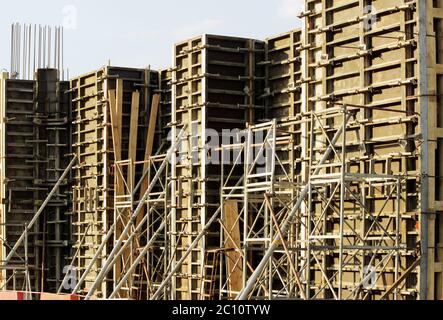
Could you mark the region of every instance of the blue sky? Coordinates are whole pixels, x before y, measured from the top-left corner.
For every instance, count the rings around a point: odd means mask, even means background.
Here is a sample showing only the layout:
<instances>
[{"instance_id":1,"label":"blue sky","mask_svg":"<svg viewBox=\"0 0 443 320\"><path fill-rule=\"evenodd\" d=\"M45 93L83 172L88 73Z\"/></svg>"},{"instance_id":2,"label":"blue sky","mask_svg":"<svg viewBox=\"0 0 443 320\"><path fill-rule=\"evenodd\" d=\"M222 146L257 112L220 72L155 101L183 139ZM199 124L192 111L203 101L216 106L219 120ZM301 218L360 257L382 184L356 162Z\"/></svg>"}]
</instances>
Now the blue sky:
<instances>
[{"instance_id":1,"label":"blue sky","mask_svg":"<svg viewBox=\"0 0 443 320\"><path fill-rule=\"evenodd\" d=\"M269 36L282 33L298 27L300 23L296 16L301 10L301 0L159 0L155 1L145 0L106 1L102 0L17 0L2 2L2 9L0 13L0 68L9 70L10 50L10 25L14 22L53 25L69 25L65 33L65 63L70 69L70 76L81 74L95 69L106 64L110 60L113 65L133 67L145 67L149 65L156 69L168 67L172 64L172 48L174 43L205 33L229 35L263 39Z\"/></svg>"}]
</instances>

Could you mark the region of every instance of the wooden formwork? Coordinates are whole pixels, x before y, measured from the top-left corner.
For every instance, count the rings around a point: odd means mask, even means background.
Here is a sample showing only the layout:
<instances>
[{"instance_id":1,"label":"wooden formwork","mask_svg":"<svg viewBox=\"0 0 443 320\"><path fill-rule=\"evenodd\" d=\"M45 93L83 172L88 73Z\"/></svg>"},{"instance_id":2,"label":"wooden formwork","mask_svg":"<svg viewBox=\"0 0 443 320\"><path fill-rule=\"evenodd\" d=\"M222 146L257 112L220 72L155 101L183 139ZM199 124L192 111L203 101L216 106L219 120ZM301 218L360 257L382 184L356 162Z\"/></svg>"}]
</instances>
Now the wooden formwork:
<instances>
[{"instance_id":1,"label":"wooden formwork","mask_svg":"<svg viewBox=\"0 0 443 320\"><path fill-rule=\"evenodd\" d=\"M2 262L7 256L6 243L15 243L24 230L24 223L31 220L34 213L34 202L40 199L34 199L34 165L27 163L35 158L33 145L26 142L34 139L34 126L32 117L34 113L34 82L9 80L4 78L2 89L4 97L2 109L3 116L1 120L3 128L2 144L4 149L2 155L2 184L3 188L2 201L3 228L2 237L6 242L2 243L3 251ZM34 239L28 241L29 263L36 271L38 263L35 258L38 254ZM19 257L13 259L12 263L20 265ZM5 142L12 140L15 145L10 147ZM8 279L13 274L14 270L6 272ZM5 122L8 118L8 112L10 119L15 118L15 122ZM24 256L24 250L22 247L19 253L22 259ZM24 276L22 271L20 284L24 284ZM33 276L34 284L37 279ZM37 226L34 232L38 232Z\"/></svg>"},{"instance_id":2,"label":"wooden formwork","mask_svg":"<svg viewBox=\"0 0 443 320\"><path fill-rule=\"evenodd\" d=\"M232 299L238 295L270 245L272 236L276 232L273 214L279 216L281 211L292 203L298 194L298 186L301 182L302 162L302 125L297 123L277 128L277 124L300 118L302 105L302 66L300 53L301 41L301 29L292 31L266 39L266 59L263 63L266 73L266 86L263 96L265 100L265 117L255 126L249 126L242 133L245 139L237 142L238 146L222 146L223 154L239 154L242 161L237 161L235 156L228 162L223 161L224 165L222 173L223 184L222 195L224 202L222 206L222 219L223 229L221 245L227 252L222 255L222 265L227 264L228 272L221 271L221 297ZM260 281L261 288L257 296L272 299L277 288L279 280L286 279L288 287L294 287L294 281L285 277L290 268L285 255L280 255L284 260L272 261ZM295 250L291 252L291 260L298 260L298 252ZM290 243L291 249L296 249L297 241L294 236ZM238 184L243 174L245 180ZM295 225L292 233L297 233Z\"/></svg>"},{"instance_id":3,"label":"wooden formwork","mask_svg":"<svg viewBox=\"0 0 443 320\"><path fill-rule=\"evenodd\" d=\"M70 162L69 97L66 93L69 84L58 80L58 70L41 69L36 72L36 81L28 81L9 79L7 74L2 74L1 121L2 131L1 146L1 215L2 262L24 231L25 224L29 223ZM50 200L41 217L27 235L28 241L18 249L17 253L8 263L6 272L2 272L5 280L11 279L6 288L25 286L25 256L27 256L29 278L31 287L27 290L56 290L61 284L63 277L63 270L69 250L69 214L70 198L69 181L64 181L55 196Z\"/></svg>"},{"instance_id":4,"label":"wooden formwork","mask_svg":"<svg viewBox=\"0 0 443 320\"><path fill-rule=\"evenodd\" d=\"M305 1L305 9L302 14L304 43L302 55L305 64L302 77L309 80L303 94L307 112L319 112L344 106L356 110L356 118L350 122L346 131L346 170L353 173L402 176L399 226L392 223L396 212L395 195L388 186L361 186L361 201L368 215L362 213L362 219L353 220L352 199L347 198L343 206L347 206L342 220L338 219L331 211L324 231L323 240L307 240L311 246L332 246L338 250L313 249L320 262L309 264L311 271L308 278L312 286L307 295L328 298L333 297L334 291L340 292L339 299L355 295L367 299L379 299L394 285L398 276L408 271L417 259L417 247L424 235L420 233L419 225L422 218L420 202L421 174L420 153L423 136L419 123L420 106L419 71L423 66L419 66L418 32L426 32L419 29L419 18L417 2L392 0L382 1L310 1ZM312 155L311 166L320 158L327 144L325 133L331 137L343 123L343 116L338 113L322 120L307 133L315 143L307 153ZM395 292L395 299L415 299L420 295L419 270L413 269ZM359 233L374 240L372 244L378 251L371 250L370 242L364 241L370 250L363 250L355 255L354 251L335 247L336 241L326 234L336 234L340 228L344 235L345 249L359 243ZM355 283L369 268L374 268L377 279L370 289L365 286L355 291ZM389 241L382 240L385 227L386 232L395 235L398 231L395 259L389 260L389 251L382 248L396 245ZM315 220L322 215L322 201L318 195L314 195L311 209ZM321 170L323 175L337 173L342 169L331 156L330 163ZM317 192L332 197L333 183L319 188ZM354 268L349 265L341 271L340 262L353 260ZM331 277L329 287L324 290L325 273ZM371 216L377 217L377 228L372 228ZM333 277L333 273L340 273L340 279ZM343 143L343 136L336 145ZM310 173L305 171L305 180Z\"/></svg>"},{"instance_id":5,"label":"wooden formwork","mask_svg":"<svg viewBox=\"0 0 443 320\"><path fill-rule=\"evenodd\" d=\"M118 225L120 220L114 217L114 192L119 186L114 179L114 160L128 159L136 157L130 161L141 161L145 159L152 95L159 88L159 77L157 71L114 67L105 67L96 71L71 80L73 125L73 149L79 160L79 165L74 168L75 176L73 200L73 226L74 252L80 247L79 254L75 256L77 270L80 276L86 269L109 228L115 221ZM117 100L121 106L121 123L117 123L120 139L113 140L109 102L109 90L117 91ZM97 292L97 296L105 297L113 290L113 281L120 276L122 263L118 262ZM94 281L103 263L112 247L111 240L85 280L84 287L86 291ZM131 130L136 127L130 124L138 118L137 143L130 143ZM133 104L133 94L138 91L140 95L138 113L132 112ZM139 166L135 173L135 181L139 181L143 166ZM119 236L119 226L115 235L116 240ZM119 148L117 158L114 148ZM136 150L132 150L134 145L136 145Z\"/></svg>"},{"instance_id":6,"label":"wooden formwork","mask_svg":"<svg viewBox=\"0 0 443 320\"><path fill-rule=\"evenodd\" d=\"M37 70L35 107L37 116L33 123L38 125L38 141L33 142L39 145L39 155L35 163L43 162L41 181L35 183L40 188L39 197L40 201L34 210L38 210L42 200L46 198L49 192L58 181L71 161L70 98L68 93L69 89L69 82L59 82L57 70L42 70ZM70 249L69 241L70 237L71 187L70 174L67 180L63 181L55 196L49 202L41 222L43 235L41 241L42 251L42 283L39 288L43 291L54 292L59 288L62 283Z\"/></svg>"},{"instance_id":7,"label":"wooden formwork","mask_svg":"<svg viewBox=\"0 0 443 320\"><path fill-rule=\"evenodd\" d=\"M264 59L264 43L256 40L210 35L205 35L175 45L174 56L175 65L172 76L172 134L175 138L186 124L186 138L172 160L172 219L170 229L171 258L173 267L197 236L220 205L220 165L213 161L216 150L210 150L206 146L208 135L211 131L220 134L222 130L243 129L247 123L253 124L257 118L262 119L264 102L262 97L264 92L264 69L260 64ZM206 282L213 282L210 270L216 262L211 254L211 249L220 249L220 231L218 226L214 224L206 235L185 261L173 278L170 297L178 299L206 299L211 294L205 290ZM215 146L220 146L220 142L215 142Z\"/></svg>"}]
</instances>

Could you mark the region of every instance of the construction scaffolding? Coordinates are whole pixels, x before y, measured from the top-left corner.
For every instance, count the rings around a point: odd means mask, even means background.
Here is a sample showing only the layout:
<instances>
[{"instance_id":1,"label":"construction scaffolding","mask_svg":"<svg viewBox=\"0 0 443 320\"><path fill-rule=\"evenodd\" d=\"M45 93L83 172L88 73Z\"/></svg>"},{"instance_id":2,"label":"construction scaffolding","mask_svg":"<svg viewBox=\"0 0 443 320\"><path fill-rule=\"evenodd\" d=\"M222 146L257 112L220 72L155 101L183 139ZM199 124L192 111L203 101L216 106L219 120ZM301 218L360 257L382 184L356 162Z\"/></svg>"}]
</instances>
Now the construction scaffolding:
<instances>
[{"instance_id":1,"label":"construction scaffolding","mask_svg":"<svg viewBox=\"0 0 443 320\"><path fill-rule=\"evenodd\" d=\"M264 86L264 68L259 64L264 61L265 47L263 42L247 39L209 35L205 35L176 45L172 78L172 137L176 136L183 126L187 126L187 140L173 157L171 172L172 179L171 200L171 223L168 242L171 250L171 270L179 265L179 269L174 273L170 289L171 295L164 298L179 299L197 299L202 298L201 288L206 281L214 281L210 278L213 261L206 254L219 247L220 229L215 225L210 229L182 263L178 262L220 205L219 200L220 181L219 176L220 165L211 160L211 151L206 147L209 130L216 134L222 134L222 130L227 130L244 127L246 123L253 123L264 111L264 103L259 100Z\"/></svg>"},{"instance_id":2,"label":"construction scaffolding","mask_svg":"<svg viewBox=\"0 0 443 320\"><path fill-rule=\"evenodd\" d=\"M240 187L230 187L236 183L227 181L223 196L238 215L241 239L235 247L243 249L243 254L239 254L240 264L244 264L243 280L241 298L268 299L294 298L305 299L355 299L398 298L398 293L409 296L417 290L410 266L420 257L419 250L408 243L407 234L402 226L411 218L404 213L403 188L408 177L400 175L366 174L358 172L351 164L349 153L351 148L346 137L352 133L352 126L360 109L332 108L323 113L309 113L305 118L281 123L269 123L248 129L246 142L242 145L223 147L240 149L245 155L238 157L245 159L244 184ZM279 143L278 132L288 133L290 126L307 124L309 132L307 136L312 154L308 163L308 179L301 184L285 182L290 178L274 174L284 167L276 148ZM327 132L323 128L327 121L343 114L343 124ZM267 134L263 143L255 144L256 134L264 130ZM382 295L396 283L392 297ZM231 230L226 227L225 238L234 240ZM325 145L318 153L318 142L323 136ZM407 280L405 284L396 282L407 272ZM296 197L289 193L288 185L292 185ZM261 159L267 159L262 166L255 166ZM411 265L404 260L408 255L412 258ZM220 292L237 296L238 292Z\"/></svg>"}]
</instances>

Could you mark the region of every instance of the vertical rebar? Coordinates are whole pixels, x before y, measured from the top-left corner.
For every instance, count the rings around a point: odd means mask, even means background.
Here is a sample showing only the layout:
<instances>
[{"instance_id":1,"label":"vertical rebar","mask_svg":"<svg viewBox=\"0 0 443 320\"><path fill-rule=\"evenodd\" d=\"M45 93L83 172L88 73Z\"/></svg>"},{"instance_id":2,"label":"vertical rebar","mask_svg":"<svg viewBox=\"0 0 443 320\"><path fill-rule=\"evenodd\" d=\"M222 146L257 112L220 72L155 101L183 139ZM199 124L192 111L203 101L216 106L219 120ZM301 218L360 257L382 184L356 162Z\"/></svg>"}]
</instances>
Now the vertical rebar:
<instances>
[{"instance_id":1,"label":"vertical rebar","mask_svg":"<svg viewBox=\"0 0 443 320\"><path fill-rule=\"evenodd\" d=\"M46 44L47 28L45 25L43 28L42 51L42 64L41 68L44 68L46 65Z\"/></svg>"},{"instance_id":2,"label":"vertical rebar","mask_svg":"<svg viewBox=\"0 0 443 320\"><path fill-rule=\"evenodd\" d=\"M14 61L14 37L15 39L14 32L14 24L12 24L11 29L11 60L10 64L11 74L15 73L14 72L14 65L13 67Z\"/></svg>"},{"instance_id":3,"label":"vertical rebar","mask_svg":"<svg viewBox=\"0 0 443 320\"><path fill-rule=\"evenodd\" d=\"M20 70L21 64L20 66L21 62L20 56L21 54L21 25L18 25L18 35L17 44L18 48L17 53L17 67L16 65L17 73L17 79L19 76Z\"/></svg>"},{"instance_id":4,"label":"vertical rebar","mask_svg":"<svg viewBox=\"0 0 443 320\"><path fill-rule=\"evenodd\" d=\"M61 31L62 29L61 34L61 65L62 77L62 81L66 80L65 79L64 74L65 76L64 67L64 29L62 26ZM67 80L69 80L68 78Z\"/></svg>"},{"instance_id":5,"label":"vertical rebar","mask_svg":"<svg viewBox=\"0 0 443 320\"><path fill-rule=\"evenodd\" d=\"M32 25L29 25L28 32L28 43L27 62L28 68L27 79L31 79L31 55L32 37Z\"/></svg>"},{"instance_id":6,"label":"vertical rebar","mask_svg":"<svg viewBox=\"0 0 443 320\"><path fill-rule=\"evenodd\" d=\"M24 79L26 72L26 53L27 47L26 49L27 39L27 28L25 23L24 27L23 42L23 49L22 66L21 79Z\"/></svg>"},{"instance_id":7,"label":"vertical rebar","mask_svg":"<svg viewBox=\"0 0 443 320\"><path fill-rule=\"evenodd\" d=\"M35 73L36 69L36 47L37 31L37 25L34 25L34 31L33 48L34 53L33 56L33 73Z\"/></svg>"},{"instance_id":8,"label":"vertical rebar","mask_svg":"<svg viewBox=\"0 0 443 320\"><path fill-rule=\"evenodd\" d=\"M53 57L54 63L54 68L57 68L57 64L58 44L58 29L59 28L55 27L54 34L54 59Z\"/></svg>"},{"instance_id":9,"label":"vertical rebar","mask_svg":"<svg viewBox=\"0 0 443 320\"><path fill-rule=\"evenodd\" d=\"M39 24L38 29L38 49L37 60L38 60L37 64L37 68L40 68L41 58L41 27Z\"/></svg>"},{"instance_id":10,"label":"vertical rebar","mask_svg":"<svg viewBox=\"0 0 443 320\"><path fill-rule=\"evenodd\" d=\"M60 32L60 27L58 28L57 47L57 69L60 70L60 43L61 39Z\"/></svg>"},{"instance_id":11,"label":"vertical rebar","mask_svg":"<svg viewBox=\"0 0 443 320\"><path fill-rule=\"evenodd\" d=\"M46 67L46 68L50 68L51 66L51 47L52 35L52 31L51 27L48 27L48 63Z\"/></svg>"}]
</instances>

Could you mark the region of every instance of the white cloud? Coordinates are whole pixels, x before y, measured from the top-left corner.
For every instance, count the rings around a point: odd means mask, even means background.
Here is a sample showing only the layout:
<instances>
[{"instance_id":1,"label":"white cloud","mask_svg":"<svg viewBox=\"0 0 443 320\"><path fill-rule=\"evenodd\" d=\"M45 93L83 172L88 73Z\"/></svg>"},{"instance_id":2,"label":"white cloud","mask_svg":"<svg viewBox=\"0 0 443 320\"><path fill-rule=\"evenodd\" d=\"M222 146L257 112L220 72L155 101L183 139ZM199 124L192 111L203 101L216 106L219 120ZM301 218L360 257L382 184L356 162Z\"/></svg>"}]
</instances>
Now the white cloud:
<instances>
[{"instance_id":1,"label":"white cloud","mask_svg":"<svg viewBox=\"0 0 443 320\"><path fill-rule=\"evenodd\" d=\"M218 28L223 25L223 21L215 19L204 19L197 23L179 27L175 28L172 33L175 38L181 39L208 33Z\"/></svg>"},{"instance_id":2,"label":"white cloud","mask_svg":"<svg viewBox=\"0 0 443 320\"><path fill-rule=\"evenodd\" d=\"M303 7L304 0L280 0L278 11L280 17L287 18L293 18L297 17L298 14L303 11Z\"/></svg>"}]
</instances>

